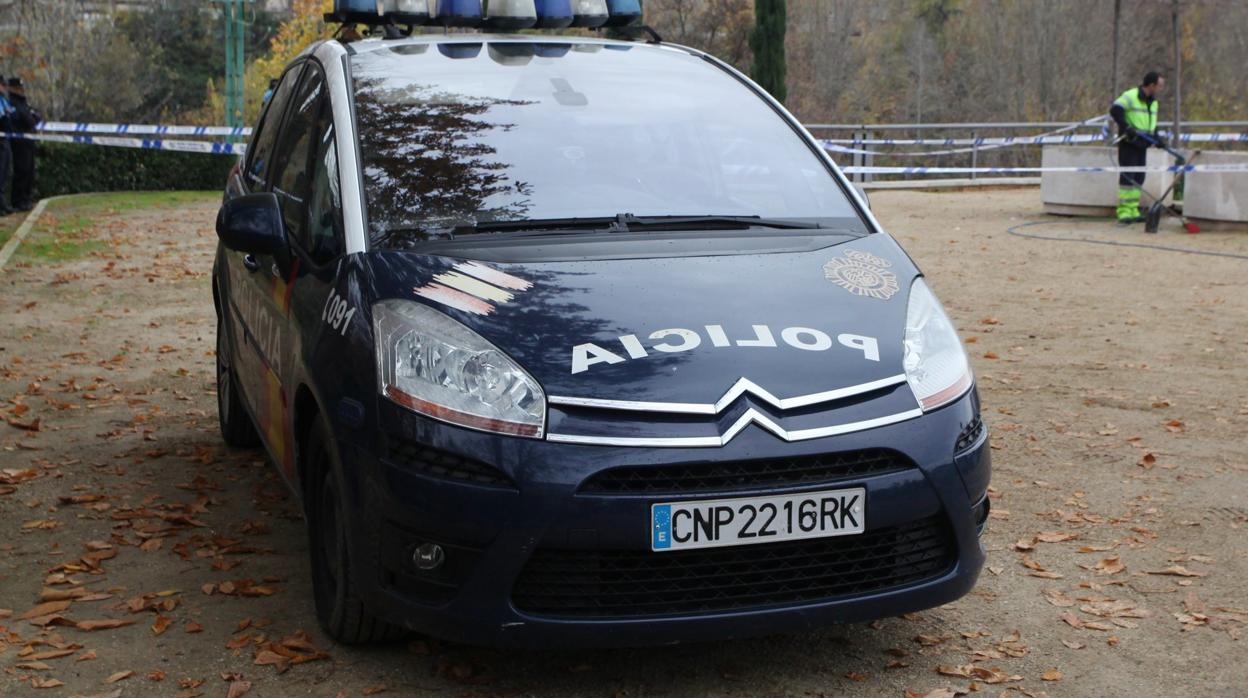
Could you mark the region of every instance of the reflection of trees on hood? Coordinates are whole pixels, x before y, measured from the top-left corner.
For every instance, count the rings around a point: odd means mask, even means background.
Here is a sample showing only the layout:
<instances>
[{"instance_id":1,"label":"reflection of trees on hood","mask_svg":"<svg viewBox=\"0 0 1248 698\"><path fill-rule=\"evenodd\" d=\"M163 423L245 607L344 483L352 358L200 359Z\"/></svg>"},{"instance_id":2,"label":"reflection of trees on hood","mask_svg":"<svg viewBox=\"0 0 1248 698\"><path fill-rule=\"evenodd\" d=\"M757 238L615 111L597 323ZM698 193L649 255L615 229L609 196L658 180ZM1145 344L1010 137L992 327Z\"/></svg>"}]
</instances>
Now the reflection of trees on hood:
<instances>
[{"instance_id":1,"label":"reflection of trees on hood","mask_svg":"<svg viewBox=\"0 0 1248 698\"><path fill-rule=\"evenodd\" d=\"M482 117L497 106L521 107L531 102L460 95L443 91L436 92L428 85L411 84L398 88L386 88L382 80L363 77L356 79L356 105L373 244L401 249L426 238L421 233L403 229L444 226L483 220L506 220L520 218L527 212L530 188L525 182L513 182L507 174L508 163L490 160L497 150L486 142L490 131L509 131L514 124L492 123ZM486 202L498 195L501 203L486 209Z\"/></svg>"}]
</instances>

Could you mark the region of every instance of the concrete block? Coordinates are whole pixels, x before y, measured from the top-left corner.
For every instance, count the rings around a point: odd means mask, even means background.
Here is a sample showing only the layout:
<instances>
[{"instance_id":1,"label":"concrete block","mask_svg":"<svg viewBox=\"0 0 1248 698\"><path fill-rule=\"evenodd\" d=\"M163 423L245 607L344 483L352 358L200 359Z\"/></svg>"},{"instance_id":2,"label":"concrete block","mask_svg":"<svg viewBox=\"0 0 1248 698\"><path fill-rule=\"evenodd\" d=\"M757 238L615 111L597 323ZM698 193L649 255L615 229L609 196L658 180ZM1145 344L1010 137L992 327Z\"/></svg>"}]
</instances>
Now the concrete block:
<instances>
[{"instance_id":1,"label":"concrete block","mask_svg":"<svg viewBox=\"0 0 1248 698\"><path fill-rule=\"evenodd\" d=\"M1052 214L1088 216L1113 216L1117 207L1118 176L1117 172L1094 172L1082 173L1060 172L1043 172L1041 178L1041 193L1045 211ZM1045 145L1042 150L1042 167L1117 167L1117 147L1088 146ZM1159 197L1173 183L1174 173L1147 173L1144 185L1145 194L1141 201L1141 209L1152 203L1152 197ZM1162 167L1174 164L1173 157L1159 149L1154 148L1147 151L1147 167Z\"/></svg>"},{"instance_id":2,"label":"concrete block","mask_svg":"<svg viewBox=\"0 0 1248 698\"><path fill-rule=\"evenodd\" d=\"M1227 229L1248 230L1248 172L1191 172L1186 174L1183 206L1185 215L1196 220L1204 227L1211 229ZM1248 164L1248 152L1203 152L1194 158L1192 165L1209 164L1219 165L1236 164Z\"/></svg>"}]
</instances>

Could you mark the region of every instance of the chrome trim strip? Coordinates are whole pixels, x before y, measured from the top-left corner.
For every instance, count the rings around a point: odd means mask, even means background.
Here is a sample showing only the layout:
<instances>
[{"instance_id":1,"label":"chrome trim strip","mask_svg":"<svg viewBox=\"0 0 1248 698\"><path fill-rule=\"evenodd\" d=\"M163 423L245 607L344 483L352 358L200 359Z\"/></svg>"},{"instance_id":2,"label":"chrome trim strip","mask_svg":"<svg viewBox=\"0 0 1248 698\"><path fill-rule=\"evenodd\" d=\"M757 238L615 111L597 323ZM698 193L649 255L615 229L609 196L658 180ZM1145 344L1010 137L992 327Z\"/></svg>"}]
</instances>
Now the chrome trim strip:
<instances>
[{"instance_id":1,"label":"chrome trim strip","mask_svg":"<svg viewBox=\"0 0 1248 698\"><path fill-rule=\"evenodd\" d=\"M781 399L746 378L740 378L715 404L689 403L652 402L557 396L548 396L548 403L582 407L634 411L713 415L718 414L744 394L748 393L781 410L785 410L832 401L903 383L907 378L904 373L873 381L828 391Z\"/></svg>"},{"instance_id":2,"label":"chrome trim strip","mask_svg":"<svg viewBox=\"0 0 1248 698\"><path fill-rule=\"evenodd\" d=\"M347 56L347 49L338 41L326 41L309 50L319 62L325 73L331 99L332 116L335 129L336 151L345 238L345 253L350 254L365 251L367 247L361 181L357 174L361 166L358 158L356 129L352 114L353 96L349 92L347 69L343 59Z\"/></svg>"},{"instance_id":3,"label":"chrome trim strip","mask_svg":"<svg viewBox=\"0 0 1248 698\"><path fill-rule=\"evenodd\" d=\"M845 424L791 431L786 430L766 416L751 408L746 411L723 435L704 437L615 437L549 433L546 440L554 442L587 445L643 447L721 447L725 445L751 423L757 424L786 441L792 442L845 434L892 424L923 416L923 409L914 409L882 417Z\"/></svg>"}]
</instances>

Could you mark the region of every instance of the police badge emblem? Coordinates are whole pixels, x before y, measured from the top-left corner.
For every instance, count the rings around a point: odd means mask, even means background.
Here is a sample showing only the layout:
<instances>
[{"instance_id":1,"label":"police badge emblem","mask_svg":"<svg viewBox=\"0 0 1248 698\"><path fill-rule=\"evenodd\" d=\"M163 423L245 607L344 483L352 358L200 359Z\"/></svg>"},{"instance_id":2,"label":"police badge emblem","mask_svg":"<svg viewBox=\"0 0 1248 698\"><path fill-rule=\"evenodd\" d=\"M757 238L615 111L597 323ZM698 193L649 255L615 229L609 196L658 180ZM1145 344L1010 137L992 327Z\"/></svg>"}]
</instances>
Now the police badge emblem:
<instances>
[{"instance_id":1,"label":"police badge emblem","mask_svg":"<svg viewBox=\"0 0 1248 698\"><path fill-rule=\"evenodd\" d=\"M878 299L887 300L899 291L899 286L896 275L887 269L892 263L870 253L848 249L843 252L844 257L834 258L826 263L823 268L826 279L858 296L867 296Z\"/></svg>"}]
</instances>

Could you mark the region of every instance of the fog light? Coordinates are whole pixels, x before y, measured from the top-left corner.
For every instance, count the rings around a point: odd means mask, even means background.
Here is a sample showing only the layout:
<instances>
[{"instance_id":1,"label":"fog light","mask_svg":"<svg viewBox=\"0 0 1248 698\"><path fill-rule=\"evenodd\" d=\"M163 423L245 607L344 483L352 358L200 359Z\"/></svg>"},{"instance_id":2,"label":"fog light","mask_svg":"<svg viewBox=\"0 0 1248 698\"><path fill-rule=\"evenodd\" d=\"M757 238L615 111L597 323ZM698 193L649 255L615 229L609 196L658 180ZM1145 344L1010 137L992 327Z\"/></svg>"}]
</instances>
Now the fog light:
<instances>
[{"instance_id":1,"label":"fog light","mask_svg":"<svg viewBox=\"0 0 1248 698\"><path fill-rule=\"evenodd\" d=\"M445 553L443 549L440 545L433 543L424 543L416 548L412 556L413 563L417 568L423 571L431 571L436 569L442 565L445 559Z\"/></svg>"}]
</instances>

